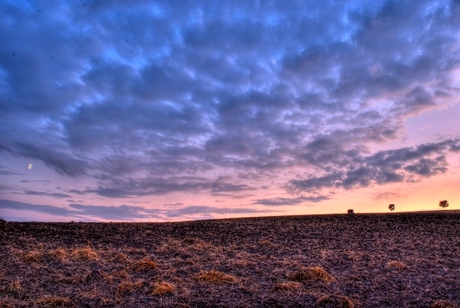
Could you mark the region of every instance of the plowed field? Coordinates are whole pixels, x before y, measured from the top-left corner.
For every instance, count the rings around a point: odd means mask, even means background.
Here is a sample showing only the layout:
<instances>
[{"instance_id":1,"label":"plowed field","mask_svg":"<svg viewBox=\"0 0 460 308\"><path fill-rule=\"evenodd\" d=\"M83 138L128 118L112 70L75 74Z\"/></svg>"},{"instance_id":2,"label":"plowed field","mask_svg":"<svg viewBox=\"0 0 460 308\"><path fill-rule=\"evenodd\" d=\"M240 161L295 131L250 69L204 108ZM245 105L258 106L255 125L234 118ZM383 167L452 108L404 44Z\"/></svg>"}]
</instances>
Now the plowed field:
<instances>
[{"instance_id":1,"label":"plowed field","mask_svg":"<svg viewBox=\"0 0 460 308\"><path fill-rule=\"evenodd\" d=\"M444 210L426 213L407 213L295 216L215 220L168 223L32 223L4 222L0 223L0 307L249 307L458 307L460 302L460 212Z\"/></svg>"}]
</instances>

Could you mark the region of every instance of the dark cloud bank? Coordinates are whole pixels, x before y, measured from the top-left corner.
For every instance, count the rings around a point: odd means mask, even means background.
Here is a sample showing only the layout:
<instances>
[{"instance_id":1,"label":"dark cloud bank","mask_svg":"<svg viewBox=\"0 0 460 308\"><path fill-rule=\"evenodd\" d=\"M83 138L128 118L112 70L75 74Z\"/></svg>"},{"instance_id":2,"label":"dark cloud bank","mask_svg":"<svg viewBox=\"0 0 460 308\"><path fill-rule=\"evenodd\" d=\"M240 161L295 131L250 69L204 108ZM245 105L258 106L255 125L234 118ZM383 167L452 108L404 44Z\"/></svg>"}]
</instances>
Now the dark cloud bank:
<instances>
[{"instance_id":1,"label":"dark cloud bank","mask_svg":"<svg viewBox=\"0 0 460 308\"><path fill-rule=\"evenodd\" d=\"M73 1L47 2L7 1L0 5L0 151L18 157L40 160L61 175L79 179L97 179L97 187L71 191L79 195L94 194L110 198L159 195L177 192L203 192L215 195L247 193L263 184L234 176L238 173L260 173L258 181L266 182L289 168L304 170L295 177L285 179L284 190L305 196L255 200L254 204L274 206L319 202L328 198L329 194L317 195L316 190L350 189L394 182L410 182L448 171L446 154L460 149L460 139L429 140L415 147L373 152L372 146L401 138L406 118L446 104L458 95L450 74L460 67L459 31L460 7L458 1L352 1L336 3L289 1L285 3L249 1L243 3L147 1L85 2ZM4 181L16 173L2 162L0 175ZM183 213L195 212L196 208L184 206ZM129 210L120 206L112 212Z\"/></svg>"},{"instance_id":2,"label":"dark cloud bank","mask_svg":"<svg viewBox=\"0 0 460 308\"><path fill-rule=\"evenodd\" d=\"M318 176L313 175L306 179L289 181L293 188L303 191L315 191L324 188L342 188L349 189L357 187L366 187L373 184L383 184L395 182L407 182L416 181L422 178L443 173L447 171L446 153L451 152L460 152L460 139L455 139L436 143L424 144L414 147L395 150L381 151L369 156L363 156L337 151L332 152L341 163L328 168L326 175Z\"/></svg>"},{"instance_id":3,"label":"dark cloud bank","mask_svg":"<svg viewBox=\"0 0 460 308\"><path fill-rule=\"evenodd\" d=\"M64 208L55 206L35 204L0 199L0 209L27 211L56 216L68 220L86 221L90 220L92 221L96 218L107 220L112 220L135 221L139 219L160 220L166 220L187 217L195 219L211 219L220 214L237 214L242 215L266 213L270 213L269 211L259 210L241 207L239 208L221 208L209 206L187 206L182 208L165 210L147 209L141 207L125 205L117 206L101 206L95 205L69 204L69 208Z\"/></svg>"}]
</instances>

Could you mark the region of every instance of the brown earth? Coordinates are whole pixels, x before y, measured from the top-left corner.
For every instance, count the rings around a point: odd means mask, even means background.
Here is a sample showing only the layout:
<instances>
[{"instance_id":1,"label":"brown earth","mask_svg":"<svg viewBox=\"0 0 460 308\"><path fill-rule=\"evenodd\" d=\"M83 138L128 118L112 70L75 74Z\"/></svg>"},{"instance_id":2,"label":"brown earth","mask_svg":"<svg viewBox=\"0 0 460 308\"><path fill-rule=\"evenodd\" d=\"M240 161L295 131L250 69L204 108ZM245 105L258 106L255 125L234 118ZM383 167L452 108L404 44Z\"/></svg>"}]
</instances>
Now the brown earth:
<instances>
[{"instance_id":1,"label":"brown earth","mask_svg":"<svg viewBox=\"0 0 460 308\"><path fill-rule=\"evenodd\" d=\"M460 307L460 211L445 211L425 213L407 213L295 216L217 220L171 223L36 223L0 222L0 307L283 307Z\"/></svg>"}]
</instances>

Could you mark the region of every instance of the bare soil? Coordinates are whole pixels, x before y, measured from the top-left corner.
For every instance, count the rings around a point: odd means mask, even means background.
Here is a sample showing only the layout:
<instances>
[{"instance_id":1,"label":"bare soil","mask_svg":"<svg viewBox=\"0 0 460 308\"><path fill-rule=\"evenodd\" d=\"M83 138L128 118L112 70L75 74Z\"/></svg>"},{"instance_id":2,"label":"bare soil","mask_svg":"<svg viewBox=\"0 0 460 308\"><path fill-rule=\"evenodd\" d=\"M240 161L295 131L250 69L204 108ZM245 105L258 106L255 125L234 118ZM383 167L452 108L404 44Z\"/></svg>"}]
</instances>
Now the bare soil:
<instances>
[{"instance_id":1,"label":"bare soil","mask_svg":"<svg viewBox=\"0 0 460 308\"><path fill-rule=\"evenodd\" d=\"M168 223L38 223L0 222L0 307L460 307L460 211L444 211L423 213L401 213L267 217Z\"/></svg>"}]
</instances>

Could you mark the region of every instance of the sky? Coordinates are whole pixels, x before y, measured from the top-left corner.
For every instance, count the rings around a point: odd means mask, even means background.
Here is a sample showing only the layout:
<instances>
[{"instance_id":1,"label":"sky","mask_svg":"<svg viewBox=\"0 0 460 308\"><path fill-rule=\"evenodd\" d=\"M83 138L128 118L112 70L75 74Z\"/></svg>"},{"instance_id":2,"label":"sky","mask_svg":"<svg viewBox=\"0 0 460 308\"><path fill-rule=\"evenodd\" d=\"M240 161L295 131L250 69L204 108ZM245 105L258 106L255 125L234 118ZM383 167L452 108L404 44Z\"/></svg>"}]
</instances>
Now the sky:
<instances>
[{"instance_id":1,"label":"sky","mask_svg":"<svg viewBox=\"0 0 460 308\"><path fill-rule=\"evenodd\" d=\"M284 215L346 213L349 208L358 213L389 212L388 205L394 203L397 211L438 210L439 200L449 200L449 209L460 209L460 0L432 1L162 1L15 1L5 0L0 4L0 217L8 221L170 221Z\"/></svg>"}]
</instances>

